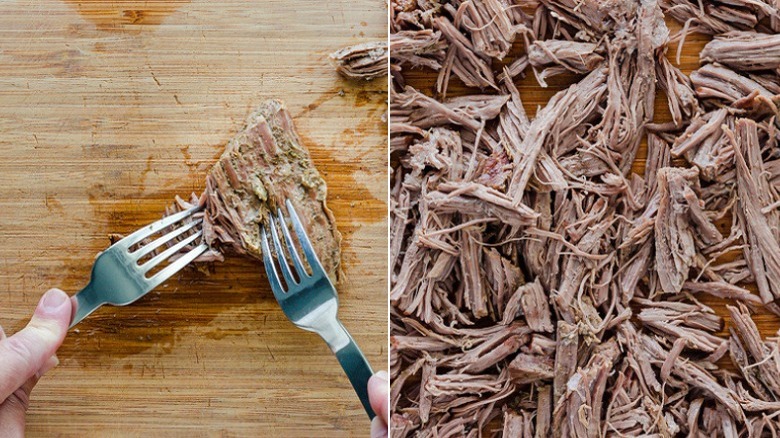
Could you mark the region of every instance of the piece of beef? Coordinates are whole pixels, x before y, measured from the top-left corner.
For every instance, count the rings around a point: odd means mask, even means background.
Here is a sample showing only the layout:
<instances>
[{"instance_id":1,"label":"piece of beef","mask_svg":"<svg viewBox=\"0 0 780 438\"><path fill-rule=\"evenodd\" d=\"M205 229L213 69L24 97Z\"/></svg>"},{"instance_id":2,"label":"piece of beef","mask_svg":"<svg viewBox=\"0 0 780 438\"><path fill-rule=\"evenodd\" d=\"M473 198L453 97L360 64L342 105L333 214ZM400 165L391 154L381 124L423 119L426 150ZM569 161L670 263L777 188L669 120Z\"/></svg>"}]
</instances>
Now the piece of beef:
<instances>
[{"instance_id":1,"label":"piece of beef","mask_svg":"<svg viewBox=\"0 0 780 438\"><path fill-rule=\"evenodd\" d=\"M657 76L659 84L666 94L669 108L673 120L676 126L682 126L683 121L687 120L699 113L700 109L697 99L690 80L680 69L675 66L664 56L659 56L657 64Z\"/></svg>"},{"instance_id":2,"label":"piece of beef","mask_svg":"<svg viewBox=\"0 0 780 438\"><path fill-rule=\"evenodd\" d=\"M690 78L699 99L714 99L719 100L735 108L758 113L777 113L777 108L775 102L775 96L768 90L755 81L740 75L732 70L717 64L706 64L699 69L691 73Z\"/></svg>"},{"instance_id":3,"label":"piece of beef","mask_svg":"<svg viewBox=\"0 0 780 438\"><path fill-rule=\"evenodd\" d=\"M428 29L414 30L402 31L390 34L389 41L389 50L392 61L401 65L408 64L413 67L425 67L435 71L439 70L446 54L445 49L445 45L441 38L441 33Z\"/></svg>"},{"instance_id":4,"label":"piece of beef","mask_svg":"<svg viewBox=\"0 0 780 438\"><path fill-rule=\"evenodd\" d=\"M591 120L597 112L598 106L606 89L606 72L602 69L596 69L580 82L563 91L556 94L531 123L527 135L511 154L514 158L514 172L509 184L508 193L512 193L515 204L521 203L526 187L535 171L541 153L546 146L554 156L558 154L557 148L563 148L570 138L574 139L577 135L576 127L582 126ZM546 144L550 138L556 138L556 144Z\"/></svg>"},{"instance_id":5,"label":"piece of beef","mask_svg":"<svg viewBox=\"0 0 780 438\"><path fill-rule=\"evenodd\" d=\"M370 80L387 75L389 58L388 45L386 41L378 41L374 42L362 43L340 49L330 55L330 58L339 73L346 78L358 80Z\"/></svg>"},{"instance_id":6,"label":"piece of beef","mask_svg":"<svg viewBox=\"0 0 780 438\"><path fill-rule=\"evenodd\" d=\"M736 7L726 4L713 2L699 3L689 0L661 0L661 6L665 13L668 14L682 24L689 22L693 23L692 29L697 32L716 35L736 30L747 30L755 27L759 20L756 12L748 9Z\"/></svg>"},{"instance_id":7,"label":"piece of beef","mask_svg":"<svg viewBox=\"0 0 780 438\"><path fill-rule=\"evenodd\" d=\"M496 0L485 0L477 2L467 1L461 2L456 14L456 21L460 27L469 33L475 52L501 60L506 56L511 48L519 27L512 9L506 7L502 1Z\"/></svg>"},{"instance_id":8,"label":"piece of beef","mask_svg":"<svg viewBox=\"0 0 780 438\"><path fill-rule=\"evenodd\" d=\"M736 212L747 244L744 249L744 255L756 281L761 298L765 304L773 304L780 296L780 247L776 234L780 220L780 216L775 209L766 216L762 211L763 207L772 203L777 199L777 195L768 183L762 163L756 122L741 118L737 122L735 135L731 137L736 152L736 171L739 194Z\"/></svg>"},{"instance_id":9,"label":"piece of beef","mask_svg":"<svg viewBox=\"0 0 780 438\"><path fill-rule=\"evenodd\" d=\"M717 36L704 47L700 54L701 62L716 62L727 66L736 71L774 70L780 68L780 35L772 35L743 31L735 31Z\"/></svg>"},{"instance_id":10,"label":"piece of beef","mask_svg":"<svg viewBox=\"0 0 780 438\"><path fill-rule=\"evenodd\" d=\"M341 234L337 230L333 214L326 204L327 192L326 184L315 167L307 150L301 143L289 113L281 101L269 100L260 105L257 110L248 116L245 127L229 142L220 158L206 177L206 189L197 202L204 204L203 221L203 238L211 250L197 261L207 261L219 258L226 252L249 256L262 261L260 227L267 223L269 215L276 214L278 208L286 211L285 200L291 201L326 272L335 281L339 274ZM168 210L168 214L187 206L181 202Z\"/></svg>"},{"instance_id":11,"label":"piece of beef","mask_svg":"<svg viewBox=\"0 0 780 438\"><path fill-rule=\"evenodd\" d=\"M668 293L679 293L688 276L688 272L693 264L696 251L696 239L705 244L715 244L723 238L710 220L702 211L699 196L698 169L661 168L658 172L658 183L660 199L655 225L656 253L656 268L662 289Z\"/></svg>"},{"instance_id":12,"label":"piece of beef","mask_svg":"<svg viewBox=\"0 0 780 438\"><path fill-rule=\"evenodd\" d=\"M437 91L445 96L450 73L455 73L467 86L483 88L489 87L496 88L495 78L486 56L477 52L472 41L465 37L447 17L439 17L434 20L434 25L449 42L449 48L442 67L437 84Z\"/></svg>"},{"instance_id":13,"label":"piece of beef","mask_svg":"<svg viewBox=\"0 0 780 438\"><path fill-rule=\"evenodd\" d=\"M738 345L739 350L743 352L744 358L749 360L742 360L732 354L735 363L746 377L755 370L755 379L752 384L753 388L764 400L769 399L776 400L780 399L780 359L776 345L768 345L763 341L755 324L744 305L737 306L726 306L733 322L732 341ZM766 397L766 392L771 393L772 397Z\"/></svg>"},{"instance_id":14,"label":"piece of beef","mask_svg":"<svg viewBox=\"0 0 780 438\"><path fill-rule=\"evenodd\" d=\"M536 69L544 69L536 76L542 88L547 86L545 79L567 71L578 74L585 74L589 73L601 64L605 58L598 51L598 45L594 43L577 42L561 40L541 40L533 42L528 51L528 62Z\"/></svg>"}]
</instances>

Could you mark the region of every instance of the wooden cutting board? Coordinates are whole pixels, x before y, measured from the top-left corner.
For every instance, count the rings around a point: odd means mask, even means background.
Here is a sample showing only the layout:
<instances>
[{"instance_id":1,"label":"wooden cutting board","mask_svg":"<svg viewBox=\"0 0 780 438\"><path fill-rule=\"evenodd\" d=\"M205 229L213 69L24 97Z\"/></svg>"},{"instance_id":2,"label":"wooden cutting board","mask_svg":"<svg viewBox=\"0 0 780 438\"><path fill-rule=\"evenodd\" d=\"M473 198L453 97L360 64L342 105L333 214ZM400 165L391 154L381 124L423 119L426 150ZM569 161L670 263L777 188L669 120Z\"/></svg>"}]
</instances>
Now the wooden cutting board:
<instances>
[{"instance_id":1,"label":"wooden cutting board","mask_svg":"<svg viewBox=\"0 0 780 438\"><path fill-rule=\"evenodd\" d=\"M28 1L0 2L0 324L11 334L23 327L43 292L53 286L73 293L86 284L94 256L108 245L108 233L125 233L157 219L175 196L203 190L205 174L255 105L268 98L285 99L300 134L329 186L329 202L344 238L343 263L346 278L339 287L342 319L376 370L387 367L387 212L386 85L386 80L351 84L335 74L326 55L342 46L386 37L386 5L378 0L293 1ZM296 329L281 313L256 262L236 257L217 267L211 276L185 271L131 307L104 307L71 332L58 354L62 364L37 384L28 417L28 436L368 436L369 422L338 363L318 336Z\"/></svg>"}]
</instances>

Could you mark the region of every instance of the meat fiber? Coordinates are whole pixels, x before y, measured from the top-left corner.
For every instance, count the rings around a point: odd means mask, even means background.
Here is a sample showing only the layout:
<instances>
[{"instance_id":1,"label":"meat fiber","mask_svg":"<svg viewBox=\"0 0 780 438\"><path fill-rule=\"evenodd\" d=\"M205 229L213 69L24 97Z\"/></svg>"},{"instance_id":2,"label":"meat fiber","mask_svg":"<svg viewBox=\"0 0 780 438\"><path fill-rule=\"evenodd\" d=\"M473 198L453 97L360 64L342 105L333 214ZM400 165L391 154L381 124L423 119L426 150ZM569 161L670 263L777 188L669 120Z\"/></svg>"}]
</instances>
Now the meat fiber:
<instances>
[{"instance_id":1,"label":"meat fiber","mask_svg":"<svg viewBox=\"0 0 780 438\"><path fill-rule=\"evenodd\" d=\"M775 40L780 21L775 0L598 0L484 1L392 0L390 41L396 43L390 100L391 223L390 228L391 432L394 437L677 437L780 437L780 346L775 338L762 339L750 312L780 312L780 110L780 80ZM715 36L701 54L702 66L687 76L665 54L693 31ZM535 112L525 103L529 67L541 86L553 75L561 85ZM656 118L655 105L658 90L664 93L672 121ZM698 299L711 295L734 304L721 314ZM683 29L672 37L666 25L667 17L682 22Z\"/></svg>"}]
</instances>

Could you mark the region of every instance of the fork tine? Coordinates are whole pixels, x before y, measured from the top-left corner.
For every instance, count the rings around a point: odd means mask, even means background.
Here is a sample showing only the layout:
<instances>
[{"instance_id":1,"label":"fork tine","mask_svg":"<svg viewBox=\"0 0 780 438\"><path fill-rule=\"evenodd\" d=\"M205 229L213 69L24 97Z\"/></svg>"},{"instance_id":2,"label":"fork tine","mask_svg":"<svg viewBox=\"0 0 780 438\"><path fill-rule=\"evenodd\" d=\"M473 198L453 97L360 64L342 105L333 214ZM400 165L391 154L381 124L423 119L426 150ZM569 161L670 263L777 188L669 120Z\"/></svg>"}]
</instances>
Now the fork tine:
<instances>
[{"instance_id":1,"label":"fork tine","mask_svg":"<svg viewBox=\"0 0 780 438\"><path fill-rule=\"evenodd\" d=\"M198 246L170 264L163 269L152 276L147 281L151 289L150 290L156 287L182 269L208 249L208 244L203 243Z\"/></svg>"},{"instance_id":2,"label":"fork tine","mask_svg":"<svg viewBox=\"0 0 780 438\"><path fill-rule=\"evenodd\" d=\"M288 264L281 244L278 235L276 228L276 222L273 217L273 215L269 215L271 232L273 244L276 252L278 263L288 289L289 290L292 285L298 283L293 279L292 272Z\"/></svg>"},{"instance_id":3,"label":"fork tine","mask_svg":"<svg viewBox=\"0 0 780 438\"><path fill-rule=\"evenodd\" d=\"M203 235L203 231L201 230L178 242L174 245L147 261L140 265L140 267L144 274L163 261L182 250L182 249Z\"/></svg>"},{"instance_id":4,"label":"fork tine","mask_svg":"<svg viewBox=\"0 0 780 438\"><path fill-rule=\"evenodd\" d=\"M184 219L201 210L202 206L196 206L187 210L171 215L140 229L124 238L114 245L122 245L128 248L135 244L168 227Z\"/></svg>"},{"instance_id":5,"label":"fork tine","mask_svg":"<svg viewBox=\"0 0 780 438\"><path fill-rule=\"evenodd\" d=\"M265 226L261 226L261 244L263 255L263 259L266 271L272 291L278 301L282 301L284 298L284 291L282 288L280 280L273 262L273 258L269 247L267 234Z\"/></svg>"},{"instance_id":6,"label":"fork tine","mask_svg":"<svg viewBox=\"0 0 780 438\"><path fill-rule=\"evenodd\" d=\"M159 247L198 225L202 223L202 218L188 223L158 238L152 242L131 253L130 256L133 260L138 260L150 253Z\"/></svg>"},{"instance_id":7,"label":"fork tine","mask_svg":"<svg viewBox=\"0 0 780 438\"><path fill-rule=\"evenodd\" d=\"M325 275L324 270L309 239L297 214L292 204L288 199L286 204L295 233L300 243L307 260L312 269L312 276L319 275L317 274Z\"/></svg>"},{"instance_id":8,"label":"fork tine","mask_svg":"<svg viewBox=\"0 0 780 438\"><path fill-rule=\"evenodd\" d=\"M281 209L277 209L277 217L284 238L294 266L299 277L300 278L309 277L303 266L297 249L296 249Z\"/></svg>"}]
</instances>

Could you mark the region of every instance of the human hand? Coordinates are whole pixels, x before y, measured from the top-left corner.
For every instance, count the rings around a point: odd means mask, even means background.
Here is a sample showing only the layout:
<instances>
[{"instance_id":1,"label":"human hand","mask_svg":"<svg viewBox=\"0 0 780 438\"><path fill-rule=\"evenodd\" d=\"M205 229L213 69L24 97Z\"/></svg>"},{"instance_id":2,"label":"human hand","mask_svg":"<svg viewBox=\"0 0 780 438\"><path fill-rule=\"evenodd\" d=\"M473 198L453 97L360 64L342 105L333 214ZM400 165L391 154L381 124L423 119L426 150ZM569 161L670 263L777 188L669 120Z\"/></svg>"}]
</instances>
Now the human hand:
<instances>
[{"instance_id":1,"label":"human hand","mask_svg":"<svg viewBox=\"0 0 780 438\"><path fill-rule=\"evenodd\" d=\"M0 326L0 437L24 437L25 414L29 404L30 393L40 377L59 363L55 354L64 339L71 319L72 306L70 298L61 290L51 289L42 297L29 324L22 330L7 338Z\"/></svg>"},{"instance_id":2,"label":"human hand","mask_svg":"<svg viewBox=\"0 0 780 438\"><path fill-rule=\"evenodd\" d=\"M387 371L379 371L370 378L368 384L368 392L370 404L376 415L371 424L371 438L388 438L389 395L389 383Z\"/></svg>"}]
</instances>

